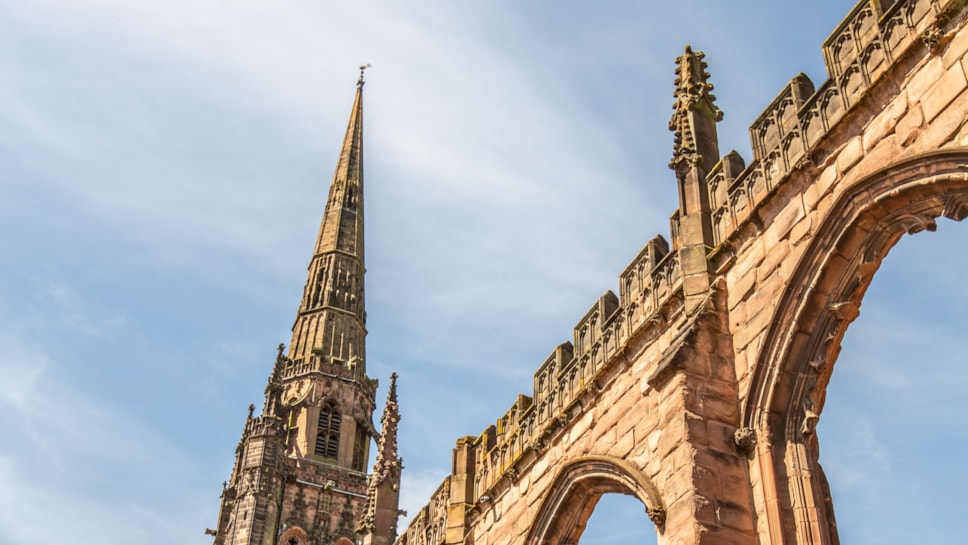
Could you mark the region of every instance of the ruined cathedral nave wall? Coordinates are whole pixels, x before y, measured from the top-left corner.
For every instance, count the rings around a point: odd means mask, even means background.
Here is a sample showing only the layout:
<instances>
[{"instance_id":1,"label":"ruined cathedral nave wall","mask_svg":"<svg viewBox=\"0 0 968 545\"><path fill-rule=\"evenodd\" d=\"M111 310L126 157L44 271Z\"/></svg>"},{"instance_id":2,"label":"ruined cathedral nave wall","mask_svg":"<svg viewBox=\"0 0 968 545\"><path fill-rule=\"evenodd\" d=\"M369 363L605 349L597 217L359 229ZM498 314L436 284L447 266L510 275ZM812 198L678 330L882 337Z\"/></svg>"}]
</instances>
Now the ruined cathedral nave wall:
<instances>
[{"instance_id":1,"label":"ruined cathedral nave wall","mask_svg":"<svg viewBox=\"0 0 968 545\"><path fill-rule=\"evenodd\" d=\"M576 540L597 496L605 492L631 493L642 500L657 528L660 543L832 543L837 539L826 481L817 462L818 442L814 431L842 336L858 312L863 293L887 252L903 234L932 230L938 217L959 221L968 215L968 39L964 0L863 0L855 6L822 45L829 78L817 87L803 73L794 77L749 127L753 153L749 163L733 151L703 172L709 224L704 246L710 287L697 302L684 295L685 233L680 233L681 208L672 215L670 240L659 237L649 241L619 277L619 296L608 290L576 324L572 340L557 346L535 372L532 394L519 396L507 412L479 436L458 439L453 470L397 540L408 545L560 543Z\"/></svg>"}]
</instances>

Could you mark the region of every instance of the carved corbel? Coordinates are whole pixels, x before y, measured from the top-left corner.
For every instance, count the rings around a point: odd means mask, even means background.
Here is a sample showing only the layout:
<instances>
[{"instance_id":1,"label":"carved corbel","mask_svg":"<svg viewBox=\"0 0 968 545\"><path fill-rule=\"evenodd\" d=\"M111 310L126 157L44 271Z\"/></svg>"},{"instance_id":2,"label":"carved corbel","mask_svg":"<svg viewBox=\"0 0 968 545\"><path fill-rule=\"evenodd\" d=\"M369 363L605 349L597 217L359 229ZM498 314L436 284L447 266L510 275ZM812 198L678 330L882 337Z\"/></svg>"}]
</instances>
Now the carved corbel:
<instances>
[{"instance_id":1,"label":"carved corbel","mask_svg":"<svg viewBox=\"0 0 968 545\"><path fill-rule=\"evenodd\" d=\"M653 523L657 527L661 527L664 523L666 519L666 512L664 508L656 506L658 507L647 507L646 511L648 516Z\"/></svg>"},{"instance_id":2,"label":"carved corbel","mask_svg":"<svg viewBox=\"0 0 968 545\"><path fill-rule=\"evenodd\" d=\"M826 360L822 357L815 359L808 362L808 366L816 372L820 372L826 365Z\"/></svg>"},{"instance_id":3,"label":"carved corbel","mask_svg":"<svg viewBox=\"0 0 968 545\"><path fill-rule=\"evenodd\" d=\"M922 42L929 50L934 51L941 42L944 35L943 33L937 24L933 24L924 31L919 37Z\"/></svg>"},{"instance_id":4,"label":"carved corbel","mask_svg":"<svg viewBox=\"0 0 968 545\"><path fill-rule=\"evenodd\" d=\"M916 234L923 231L928 231L933 232L937 230L937 225L934 217L926 214L905 214L896 219L906 230L908 234Z\"/></svg>"},{"instance_id":5,"label":"carved corbel","mask_svg":"<svg viewBox=\"0 0 968 545\"><path fill-rule=\"evenodd\" d=\"M468 522L472 524L482 515L483 511L479 505L475 504L467 511L467 515L466 517Z\"/></svg>"},{"instance_id":6,"label":"carved corbel","mask_svg":"<svg viewBox=\"0 0 968 545\"><path fill-rule=\"evenodd\" d=\"M879 261L875 259L870 261L866 259L858 265L854 277L859 280L870 277L879 268Z\"/></svg>"},{"instance_id":7,"label":"carved corbel","mask_svg":"<svg viewBox=\"0 0 968 545\"><path fill-rule=\"evenodd\" d=\"M859 314L859 306L854 301L849 300L832 303L827 305L827 310L830 311L838 320L849 322L855 319Z\"/></svg>"},{"instance_id":8,"label":"carved corbel","mask_svg":"<svg viewBox=\"0 0 968 545\"><path fill-rule=\"evenodd\" d=\"M955 221L961 221L967 217L968 217L968 199L961 195L955 195L950 197L946 200L943 215L946 217Z\"/></svg>"},{"instance_id":9,"label":"carved corbel","mask_svg":"<svg viewBox=\"0 0 968 545\"><path fill-rule=\"evenodd\" d=\"M801 156L793 166L793 170L798 171L802 171L807 175L811 176L817 172L817 166L812 157L806 152L802 157Z\"/></svg>"},{"instance_id":10,"label":"carved corbel","mask_svg":"<svg viewBox=\"0 0 968 545\"><path fill-rule=\"evenodd\" d=\"M570 417L566 410L561 412L555 418L555 422L560 426L564 426L570 422Z\"/></svg>"},{"instance_id":11,"label":"carved corbel","mask_svg":"<svg viewBox=\"0 0 968 545\"><path fill-rule=\"evenodd\" d=\"M750 454L755 448L757 442L756 431L751 427L744 427L737 429L734 433L734 441L738 449L745 454Z\"/></svg>"},{"instance_id":12,"label":"carved corbel","mask_svg":"<svg viewBox=\"0 0 968 545\"><path fill-rule=\"evenodd\" d=\"M596 394L601 392L603 388L596 381L592 380L583 387L583 392L592 395Z\"/></svg>"},{"instance_id":13,"label":"carved corbel","mask_svg":"<svg viewBox=\"0 0 968 545\"><path fill-rule=\"evenodd\" d=\"M804 415L801 425L800 430L801 433L804 437L812 435L815 431L816 425L819 419L819 415L815 412L809 409L806 409Z\"/></svg>"}]
</instances>

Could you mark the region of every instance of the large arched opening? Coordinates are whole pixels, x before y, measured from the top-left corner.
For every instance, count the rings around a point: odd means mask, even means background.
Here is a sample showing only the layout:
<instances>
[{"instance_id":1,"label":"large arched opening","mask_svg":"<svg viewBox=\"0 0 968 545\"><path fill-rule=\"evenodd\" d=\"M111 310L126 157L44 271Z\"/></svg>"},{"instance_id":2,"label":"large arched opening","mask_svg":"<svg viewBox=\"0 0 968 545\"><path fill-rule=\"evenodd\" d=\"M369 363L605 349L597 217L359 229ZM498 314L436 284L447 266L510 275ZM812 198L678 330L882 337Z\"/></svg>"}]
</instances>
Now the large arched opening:
<instances>
[{"instance_id":1,"label":"large arched opening","mask_svg":"<svg viewBox=\"0 0 968 545\"><path fill-rule=\"evenodd\" d=\"M828 384L848 326L858 315L861 301L884 257L904 234L936 230L936 219L942 216L958 221L968 216L968 152L960 150L929 153L888 167L852 185L834 203L797 266L786 291L782 295L756 365L748 399L744 407L744 425L755 430L758 441L750 471L768 483L759 492L758 504L763 505L772 543L807 543L836 545L839 540L827 478L819 462L819 446L815 427L824 406Z\"/></svg>"},{"instance_id":2,"label":"large arched opening","mask_svg":"<svg viewBox=\"0 0 968 545\"><path fill-rule=\"evenodd\" d=\"M968 227L939 219L937 232L902 238L884 262L867 291L860 317L851 325L827 391L826 401L817 432L821 447L820 460L828 476L842 543L898 545L919 542L944 545L962 543L964 537L951 532L952 522L962 518L964 510L960 495L968 476L963 464L963 450L968 444L968 368L968 284L963 279L968 267Z\"/></svg>"}]
</instances>

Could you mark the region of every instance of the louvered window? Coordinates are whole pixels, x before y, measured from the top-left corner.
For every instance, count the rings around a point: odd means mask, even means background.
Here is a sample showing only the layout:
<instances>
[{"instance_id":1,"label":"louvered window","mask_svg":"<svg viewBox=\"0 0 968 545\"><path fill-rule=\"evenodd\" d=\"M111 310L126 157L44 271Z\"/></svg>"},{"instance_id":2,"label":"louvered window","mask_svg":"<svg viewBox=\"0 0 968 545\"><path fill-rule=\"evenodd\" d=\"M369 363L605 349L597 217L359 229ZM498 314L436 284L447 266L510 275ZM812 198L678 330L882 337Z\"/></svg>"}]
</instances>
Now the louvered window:
<instances>
[{"instance_id":1,"label":"louvered window","mask_svg":"<svg viewBox=\"0 0 968 545\"><path fill-rule=\"evenodd\" d=\"M327 402L320 408L315 447L315 454L326 458L337 459L339 448L339 435L341 420L341 415L337 405L332 402Z\"/></svg>"},{"instance_id":2,"label":"louvered window","mask_svg":"<svg viewBox=\"0 0 968 545\"><path fill-rule=\"evenodd\" d=\"M362 425L358 424L356 430L356 434L353 455L353 469L364 473L367 460L367 448L369 440L369 437Z\"/></svg>"}]
</instances>

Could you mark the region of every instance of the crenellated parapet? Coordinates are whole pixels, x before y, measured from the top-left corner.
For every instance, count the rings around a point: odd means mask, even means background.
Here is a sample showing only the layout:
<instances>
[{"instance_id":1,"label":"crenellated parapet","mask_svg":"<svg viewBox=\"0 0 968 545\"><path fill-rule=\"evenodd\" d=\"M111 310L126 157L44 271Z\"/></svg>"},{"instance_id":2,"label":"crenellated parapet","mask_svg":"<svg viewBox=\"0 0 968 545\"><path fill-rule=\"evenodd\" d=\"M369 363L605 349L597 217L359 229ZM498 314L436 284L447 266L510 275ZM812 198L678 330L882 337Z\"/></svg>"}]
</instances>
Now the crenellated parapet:
<instances>
[{"instance_id":1,"label":"crenellated parapet","mask_svg":"<svg viewBox=\"0 0 968 545\"><path fill-rule=\"evenodd\" d=\"M606 291L575 324L572 338L558 345L535 370L531 395L521 394L500 418L476 437L459 439L456 451L463 457L397 542L412 545L464 544L467 532L482 520L497 526L501 497L510 505L547 467L548 451L590 454L569 443L601 415L615 419L604 410L593 415L591 408L609 402L610 386L635 382L644 397L668 384L677 369L709 362L701 381L704 391L692 384L683 396L696 412L688 415L681 435L718 451L724 461L751 451L757 444L749 429L737 436L735 407L748 361L733 362L734 349L757 345L759 337L745 337L751 320L769 321L769 313L725 319L726 299L754 292L748 274L737 284L729 284L728 275L744 269L734 266L742 242L794 220L779 213L777 202L799 197L788 189L794 179L808 186L821 168L837 162L841 172L848 170L843 134L849 129L860 132L873 115L863 98L896 91L877 85L889 71L902 70L947 40L954 13L965 6L966 0L864 0L854 7L822 45L829 78L817 87L804 73L794 76L750 125L751 161L732 151L717 159L719 146L715 123L723 116L714 103L703 53L687 48L677 60L676 103L669 127L675 132L671 166L675 173L680 204L671 216L669 240L658 235L647 243L618 277L618 293ZM658 431L646 436L616 436L615 443L653 443L648 448L662 454L662 426L671 426L679 416L636 414L637 419L655 418ZM771 292L749 295L766 309ZM458 480L466 493L458 500L452 493ZM699 409L718 420L707 428Z\"/></svg>"},{"instance_id":2,"label":"crenellated parapet","mask_svg":"<svg viewBox=\"0 0 968 545\"><path fill-rule=\"evenodd\" d=\"M887 70L911 48L937 47L952 12L964 3L960 0L939 1L923 0L867 0L859 2L822 45L829 78L817 89L805 74L799 74L784 88L749 128L754 159L745 167L737 154L733 151L711 170L707 177L713 221L714 242L718 246L731 237L739 228L755 217L755 210L794 173L813 165L813 154L831 132Z\"/></svg>"}]
</instances>

